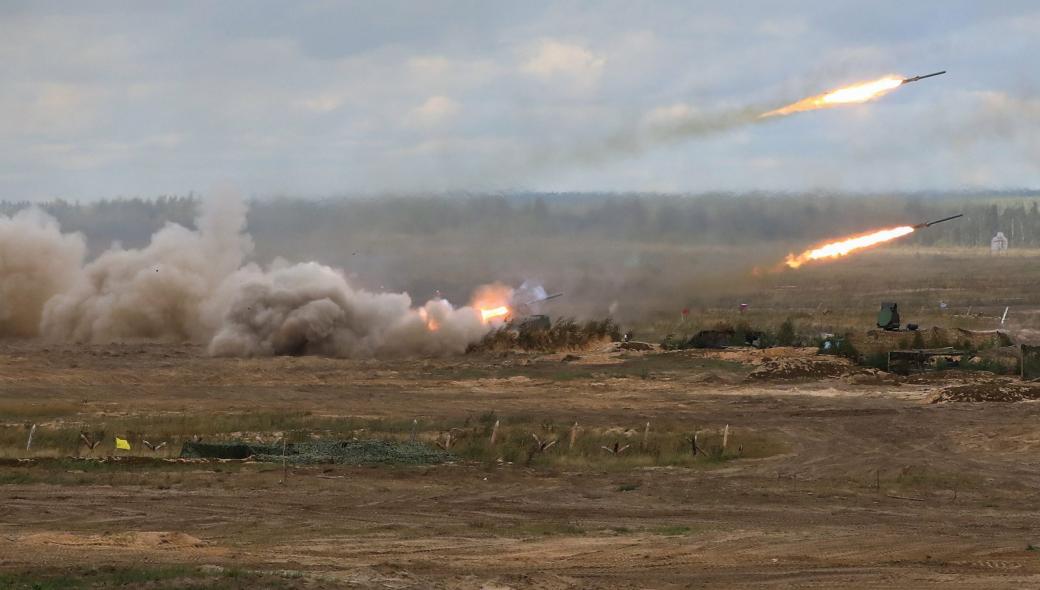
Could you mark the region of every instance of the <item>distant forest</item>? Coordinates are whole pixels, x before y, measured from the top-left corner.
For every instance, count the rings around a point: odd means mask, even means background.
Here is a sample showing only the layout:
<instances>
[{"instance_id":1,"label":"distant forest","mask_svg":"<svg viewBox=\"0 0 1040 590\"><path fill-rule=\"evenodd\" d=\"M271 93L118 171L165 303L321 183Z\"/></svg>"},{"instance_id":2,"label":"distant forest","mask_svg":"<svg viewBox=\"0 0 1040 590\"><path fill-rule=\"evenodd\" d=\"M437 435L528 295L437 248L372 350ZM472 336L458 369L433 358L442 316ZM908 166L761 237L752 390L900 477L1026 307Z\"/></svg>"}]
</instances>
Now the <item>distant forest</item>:
<instances>
[{"instance_id":1,"label":"distant forest","mask_svg":"<svg viewBox=\"0 0 1040 590\"><path fill-rule=\"evenodd\" d=\"M1040 247L1040 192L1005 193L832 196L813 195L717 194L694 195L521 193L505 195L481 195L320 199L275 198L253 201L249 215L249 230L259 241L280 241L294 235L341 236L354 233L423 236L454 234L499 236L510 235L566 237L571 235L654 242L664 239L691 244L721 244L822 239L887 226L921 223L961 212L966 217L916 233L907 243L926 245L986 246L997 231L1005 233L1012 247ZM58 219L65 231L83 231L94 253L117 241L129 246L145 244L152 233L168 221L192 226L199 198L188 196L102 200L83 204L58 200L38 205ZM0 213L8 215L31 205L23 202L1 202Z\"/></svg>"}]
</instances>

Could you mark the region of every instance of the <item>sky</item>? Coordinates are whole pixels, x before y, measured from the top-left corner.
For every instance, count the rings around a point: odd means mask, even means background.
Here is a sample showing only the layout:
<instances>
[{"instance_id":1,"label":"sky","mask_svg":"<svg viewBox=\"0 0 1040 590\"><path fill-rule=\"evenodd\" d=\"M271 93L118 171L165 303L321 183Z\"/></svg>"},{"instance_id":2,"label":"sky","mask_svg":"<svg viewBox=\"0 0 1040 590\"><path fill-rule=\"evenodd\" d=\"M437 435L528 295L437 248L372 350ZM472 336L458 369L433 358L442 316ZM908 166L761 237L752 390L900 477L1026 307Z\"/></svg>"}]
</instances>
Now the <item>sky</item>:
<instances>
[{"instance_id":1,"label":"sky","mask_svg":"<svg viewBox=\"0 0 1040 590\"><path fill-rule=\"evenodd\" d=\"M251 196L326 196L469 191L821 191L864 192L1038 187L1040 170L1040 72L1032 58L1040 53L1040 4L1027 0L983 1L609 1L597 2L381 1L61 2L0 0L0 200L91 199L199 192L229 184ZM843 85L892 74L910 76L946 69L948 74L900 88L874 102L762 121L748 115Z\"/></svg>"}]
</instances>

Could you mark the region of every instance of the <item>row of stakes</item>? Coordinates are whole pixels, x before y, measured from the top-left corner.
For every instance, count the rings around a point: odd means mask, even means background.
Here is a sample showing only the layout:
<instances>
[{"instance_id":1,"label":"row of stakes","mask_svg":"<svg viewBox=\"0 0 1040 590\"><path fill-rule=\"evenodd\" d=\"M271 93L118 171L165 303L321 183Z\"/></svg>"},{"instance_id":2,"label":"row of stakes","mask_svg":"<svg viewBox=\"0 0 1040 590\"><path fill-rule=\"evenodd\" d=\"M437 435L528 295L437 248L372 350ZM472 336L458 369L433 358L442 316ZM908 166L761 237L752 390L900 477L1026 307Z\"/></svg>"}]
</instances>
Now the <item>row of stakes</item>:
<instances>
[{"instance_id":1,"label":"row of stakes","mask_svg":"<svg viewBox=\"0 0 1040 590\"><path fill-rule=\"evenodd\" d=\"M102 439L96 439L90 434L86 432L81 432L79 436L80 441L86 446L89 451L93 451L102 443ZM167 447L168 441L162 441L154 443L146 439L141 439L141 443L150 450L154 452L158 452ZM27 439L25 450L27 453L31 450L35 434L37 430L37 424L32 424ZM192 442L201 442L202 437L196 434L192 436Z\"/></svg>"},{"instance_id":2,"label":"row of stakes","mask_svg":"<svg viewBox=\"0 0 1040 590\"><path fill-rule=\"evenodd\" d=\"M536 443L533 449L534 454L543 453L557 444L557 439L542 440L537 434L530 434ZM454 430L449 430L443 434L443 440L436 440L435 445L444 450L449 450L456 441L457 437ZM612 446L600 446L602 450L615 456L620 455L630 448L631 444L622 445L616 440ZM707 454L705 450L698 444L698 436L695 432L685 439L690 445L692 455ZM574 448L577 441L579 429L579 423L575 421L570 430L569 448ZM496 445L501 420L496 420L492 428L489 440L489 445ZM645 425L641 449L647 449L651 423L648 420ZM722 450L727 449L730 429L726 423L723 432ZM415 442L417 438L418 419L412 421L411 442ZM742 453L743 449L741 444L738 449L738 453Z\"/></svg>"},{"instance_id":3,"label":"row of stakes","mask_svg":"<svg viewBox=\"0 0 1040 590\"><path fill-rule=\"evenodd\" d=\"M536 443L532 451L536 454L543 453L558 444L558 439L551 439L543 440L535 433L530 434ZM457 440L454 429L444 433L444 439L435 441L436 446L444 450L449 450ZM622 445L616 440L612 446L600 446L602 450L615 456L621 455L630 448L631 444ZM90 451L94 450L102 441L85 432L80 432L80 438ZM706 454L703 448L699 446L696 432L685 439L691 446L692 455ZM167 446L167 441L154 443L142 438L142 443L153 452L158 452ZM569 444L570 448L574 448L578 439L579 425L576 421L571 428ZM489 445L496 445L501 420L497 420L493 426L489 441ZM643 433L642 448L647 448L651 422L647 421ZM33 424L29 433L26 448L26 452L30 451L37 425ZM729 436L729 425L726 424L723 433L722 450L727 449ZM414 418L410 441L416 443L418 420ZM192 436L192 442L201 442L202 437L196 434ZM738 453L742 453L742 444L738 449Z\"/></svg>"}]
</instances>

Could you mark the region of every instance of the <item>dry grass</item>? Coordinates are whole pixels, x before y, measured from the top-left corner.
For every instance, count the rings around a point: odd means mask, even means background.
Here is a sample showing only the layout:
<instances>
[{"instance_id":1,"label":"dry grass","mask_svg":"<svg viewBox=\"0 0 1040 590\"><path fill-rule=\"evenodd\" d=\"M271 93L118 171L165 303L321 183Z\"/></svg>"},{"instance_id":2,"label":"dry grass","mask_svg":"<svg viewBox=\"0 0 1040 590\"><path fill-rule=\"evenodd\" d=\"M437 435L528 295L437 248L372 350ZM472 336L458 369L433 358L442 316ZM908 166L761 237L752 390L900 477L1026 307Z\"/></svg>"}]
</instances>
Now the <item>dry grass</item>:
<instances>
[{"instance_id":1,"label":"dry grass","mask_svg":"<svg viewBox=\"0 0 1040 590\"><path fill-rule=\"evenodd\" d=\"M524 416L499 416L492 412L461 420L425 419L419 422L348 417L316 416L306 412L267 411L247 413L160 415L108 418L102 416L84 417L81 424L70 422L39 426L34 434L32 451L24 451L28 430L23 426L0 426L0 457L91 457L118 456L165 457L178 456L181 444L197 435L208 441L239 440L272 442L283 437L290 441L321 439L345 439L410 440L414 427L416 439L432 446L445 446L462 459L491 465L506 464L575 470L593 469L624 470L644 467L709 465L737 459L763 457L784 452L784 446L774 437L750 431L732 431L726 449L722 449L722 436L720 428L664 422L654 423L644 440L645 423L622 425L587 425L579 427L574 446L570 445L572 422ZM130 452L114 449L114 436L126 437L133 447ZM102 444L90 451L79 437L82 432ZM160 452L152 452L142 441L168 442ZM697 431L699 452L694 455L690 438ZM495 422L500 423L493 445L490 438ZM625 448L616 455L603 449L616 447ZM556 441L542 450L538 444Z\"/></svg>"}]
</instances>

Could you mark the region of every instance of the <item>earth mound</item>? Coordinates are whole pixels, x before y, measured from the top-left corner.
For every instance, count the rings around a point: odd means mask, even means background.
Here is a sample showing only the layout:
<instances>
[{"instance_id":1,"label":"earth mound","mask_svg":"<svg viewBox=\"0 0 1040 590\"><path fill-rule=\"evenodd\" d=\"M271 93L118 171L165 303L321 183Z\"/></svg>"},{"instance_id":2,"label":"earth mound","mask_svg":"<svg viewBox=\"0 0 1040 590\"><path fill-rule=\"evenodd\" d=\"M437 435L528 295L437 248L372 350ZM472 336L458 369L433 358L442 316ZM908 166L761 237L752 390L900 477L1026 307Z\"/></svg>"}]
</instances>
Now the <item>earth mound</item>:
<instances>
[{"instance_id":1,"label":"earth mound","mask_svg":"<svg viewBox=\"0 0 1040 590\"><path fill-rule=\"evenodd\" d=\"M1040 384L1025 383L1007 379L993 379L993 380L965 383L944 387L930 399L930 403L965 402L1014 402L1040 399Z\"/></svg>"},{"instance_id":2,"label":"earth mound","mask_svg":"<svg viewBox=\"0 0 1040 590\"><path fill-rule=\"evenodd\" d=\"M748 380L784 380L807 379L834 378L842 376L855 369L853 364L846 358L827 356L817 356L815 357L783 357L766 359L748 375Z\"/></svg>"}]
</instances>

